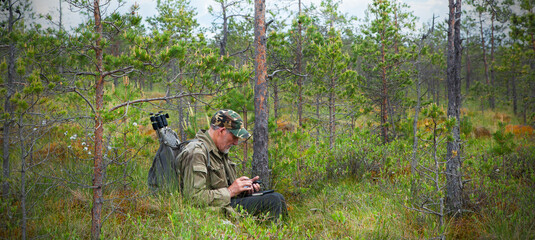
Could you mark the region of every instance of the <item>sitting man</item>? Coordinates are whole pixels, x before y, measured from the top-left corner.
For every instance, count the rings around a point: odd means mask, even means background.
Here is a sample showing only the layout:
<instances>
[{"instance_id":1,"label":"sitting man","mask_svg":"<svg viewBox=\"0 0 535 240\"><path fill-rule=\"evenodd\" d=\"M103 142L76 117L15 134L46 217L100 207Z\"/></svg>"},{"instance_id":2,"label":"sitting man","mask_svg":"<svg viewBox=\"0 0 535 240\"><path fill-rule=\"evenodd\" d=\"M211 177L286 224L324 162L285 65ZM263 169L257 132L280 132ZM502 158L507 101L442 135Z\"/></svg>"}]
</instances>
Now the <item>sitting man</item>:
<instances>
[{"instance_id":1,"label":"sitting man","mask_svg":"<svg viewBox=\"0 0 535 240\"><path fill-rule=\"evenodd\" d=\"M237 178L236 164L229 160L228 153L231 147L238 144L239 139L245 140L251 136L243 126L243 122L239 114L231 110L218 110L211 119L209 130L200 130L195 137L198 141L192 141L186 146L184 151L177 156L176 166L180 169L181 175L179 180L182 193L185 198L193 201L194 203L214 208L223 208L228 213L235 213L234 208L240 206L250 214L257 215L268 212L270 219L277 220L281 214L286 215L286 204L284 198L281 194L273 192L257 196L251 196L252 193L260 191L260 185L256 182L260 177L249 178L245 176Z\"/></svg>"}]
</instances>

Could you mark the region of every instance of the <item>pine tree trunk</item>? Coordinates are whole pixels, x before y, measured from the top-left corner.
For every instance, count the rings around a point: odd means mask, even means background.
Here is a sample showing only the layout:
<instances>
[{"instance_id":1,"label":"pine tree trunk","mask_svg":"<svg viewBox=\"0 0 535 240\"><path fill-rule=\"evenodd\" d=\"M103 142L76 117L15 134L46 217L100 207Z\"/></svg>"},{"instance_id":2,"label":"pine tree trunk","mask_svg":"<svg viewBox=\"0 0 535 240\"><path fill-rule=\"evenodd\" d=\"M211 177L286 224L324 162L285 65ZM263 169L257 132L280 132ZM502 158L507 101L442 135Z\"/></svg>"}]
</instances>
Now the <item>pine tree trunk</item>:
<instances>
[{"instance_id":1,"label":"pine tree trunk","mask_svg":"<svg viewBox=\"0 0 535 240\"><path fill-rule=\"evenodd\" d=\"M302 107L303 103L302 92L303 85L302 60L303 55L302 54L302 24L300 19L299 18L298 25L298 35L296 60L297 64L297 69L300 76L298 76L298 116L299 126L302 127ZM301 0L299 0L299 16L301 16Z\"/></svg>"},{"instance_id":2,"label":"pine tree trunk","mask_svg":"<svg viewBox=\"0 0 535 240\"><path fill-rule=\"evenodd\" d=\"M103 51L101 47L102 36L103 26L102 28L99 0L94 0L94 7L95 31L98 36L95 43L96 65L96 70L97 74L95 78L95 85L96 89L95 98L96 107L95 118L95 128L94 132L95 150L94 160L93 195L92 221L91 234L91 238L95 240L100 239L101 228L102 224L101 218L101 214L103 202L103 158L102 153L103 131L103 120L100 112L103 107L104 80L102 75L103 71Z\"/></svg>"},{"instance_id":3,"label":"pine tree trunk","mask_svg":"<svg viewBox=\"0 0 535 240\"><path fill-rule=\"evenodd\" d=\"M15 53L16 49L14 44L16 43L10 42L8 48L8 67L7 80L5 84L6 91L6 98L4 102L4 112L9 114L8 118L4 120L3 129L3 147L3 181L2 192L3 196L7 197L9 195L10 189L9 181L10 177L10 165L9 161L10 157L10 133L12 122L13 107L10 100L15 92L14 77L15 79L15 66L16 58ZM9 14L8 19L8 33L13 32L13 26L15 22L13 12L12 1L10 0L8 2L9 9L8 7Z\"/></svg>"},{"instance_id":4,"label":"pine tree trunk","mask_svg":"<svg viewBox=\"0 0 535 240\"><path fill-rule=\"evenodd\" d=\"M466 41L467 41L465 50L464 55L465 53L466 69L466 78L465 76L466 82L466 94L470 93L469 92L471 80L471 65L469 51L469 47L468 49L469 43L469 34L467 29L466 34Z\"/></svg>"},{"instance_id":5,"label":"pine tree trunk","mask_svg":"<svg viewBox=\"0 0 535 240\"><path fill-rule=\"evenodd\" d=\"M265 13L265 0L255 0L255 37L254 41L255 45L255 95L254 99L255 107L255 125L253 135L253 147L254 151L253 155L252 176L259 176L268 188L271 187L270 182L268 159L268 125L267 84L266 77L267 77L266 54L266 40Z\"/></svg>"},{"instance_id":6,"label":"pine tree trunk","mask_svg":"<svg viewBox=\"0 0 535 240\"><path fill-rule=\"evenodd\" d=\"M388 129L387 125L388 117L387 115L388 93L386 75L386 66L383 66L382 69L381 75L382 79L382 86L381 113L381 129L383 140L383 144L387 143L388 141ZM385 51L384 40L381 41L382 45L382 49L381 47L382 55L382 61L384 65L385 61Z\"/></svg>"},{"instance_id":7,"label":"pine tree trunk","mask_svg":"<svg viewBox=\"0 0 535 240\"><path fill-rule=\"evenodd\" d=\"M437 78L435 78L435 87L434 89L436 97L435 102L438 104L436 105L440 105L440 80Z\"/></svg>"},{"instance_id":8,"label":"pine tree trunk","mask_svg":"<svg viewBox=\"0 0 535 240\"><path fill-rule=\"evenodd\" d=\"M335 134L335 120L336 122L335 115L335 110L336 112L335 105L335 85L336 83L334 77L331 77L330 87L329 100L329 145L331 150L334 146Z\"/></svg>"},{"instance_id":9,"label":"pine tree trunk","mask_svg":"<svg viewBox=\"0 0 535 240\"><path fill-rule=\"evenodd\" d=\"M187 140L186 130L186 126L185 124L186 118L184 112L184 108L186 107L185 100L184 100L180 98L177 101L178 121L178 125L179 129L178 133L181 142Z\"/></svg>"},{"instance_id":10,"label":"pine tree trunk","mask_svg":"<svg viewBox=\"0 0 535 240\"><path fill-rule=\"evenodd\" d=\"M516 65L514 61L512 67L512 72L511 87L512 93L513 107L514 113L516 116L517 112L517 99L516 82L516 73L515 69Z\"/></svg>"},{"instance_id":11,"label":"pine tree trunk","mask_svg":"<svg viewBox=\"0 0 535 240\"><path fill-rule=\"evenodd\" d=\"M226 52L226 48L228 35L228 19L226 10L225 1L221 1L222 12L223 16L222 15L223 21L222 38L220 42L220 56L224 56Z\"/></svg>"},{"instance_id":12,"label":"pine tree trunk","mask_svg":"<svg viewBox=\"0 0 535 240\"><path fill-rule=\"evenodd\" d=\"M279 95L278 97L279 92L278 87L278 83L274 83L273 86L273 95L274 101L273 99L274 105L273 109L274 111L274 116L275 120L277 120L279 116L278 114L279 104Z\"/></svg>"},{"instance_id":13,"label":"pine tree trunk","mask_svg":"<svg viewBox=\"0 0 535 240\"><path fill-rule=\"evenodd\" d=\"M320 109L320 98L321 96L318 92L316 99L316 116L318 124L317 125L315 128L316 128L316 144L318 144L319 143L320 133L321 120Z\"/></svg>"},{"instance_id":14,"label":"pine tree trunk","mask_svg":"<svg viewBox=\"0 0 535 240\"><path fill-rule=\"evenodd\" d=\"M479 16L480 26L481 44L483 57L485 80L486 85L489 86L490 86L489 76L488 63L486 52L485 40L483 32L482 22L482 16L481 18L482 13L480 11ZM482 104L482 109L484 108ZM490 103L490 99L489 97L489 101Z\"/></svg>"},{"instance_id":15,"label":"pine tree trunk","mask_svg":"<svg viewBox=\"0 0 535 240\"><path fill-rule=\"evenodd\" d=\"M413 154L411 164L411 174L415 174L418 162L417 154L418 146L418 138L417 133L418 129L417 126L419 115L420 108L421 104L421 96L420 98L421 92L420 86L421 84L421 71L418 71L418 76L416 84L417 90L417 104L415 108L415 113L413 121Z\"/></svg>"},{"instance_id":16,"label":"pine tree trunk","mask_svg":"<svg viewBox=\"0 0 535 240\"><path fill-rule=\"evenodd\" d=\"M249 142L245 141L243 143L243 155L242 166L244 170L245 170L247 166L248 152L248 143ZM244 126L246 130L248 128L247 113L247 109L245 105L243 108L243 115Z\"/></svg>"},{"instance_id":17,"label":"pine tree trunk","mask_svg":"<svg viewBox=\"0 0 535 240\"><path fill-rule=\"evenodd\" d=\"M453 141L447 141L447 148L446 179L447 180L446 193L446 205L450 212L455 216L459 216L462 210L462 170L460 154L460 145L459 112L461 104L461 96L460 92L461 84L460 74L461 64L461 45L460 34L461 12L461 0L449 0L448 40L447 61L447 76L448 98L448 108L447 115L451 118L455 118L456 122L452 130Z\"/></svg>"},{"instance_id":18,"label":"pine tree trunk","mask_svg":"<svg viewBox=\"0 0 535 240\"><path fill-rule=\"evenodd\" d=\"M491 24L491 54L490 75L490 85L491 93L489 97L489 102L491 109L495 110L495 99L494 95L496 94L495 91L495 69L494 64L495 66L494 47L494 25L495 13L496 12L492 11Z\"/></svg>"},{"instance_id":19,"label":"pine tree trunk","mask_svg":"<svg viewBox=\"0 0 535 240\"><path fill-rule=\"evenodd\" d=\"M25 240L27 236L27 219L26 200L27 196L26 195L26 167L25 169L27 153L25 147L23 139L23 126L22 118L19 118L18 124L19 128L18 134L20 142L19 146L21 151L21 167L20 171L21 175L21 183L20 181L21 189L20 197L21 215L21 239Z\"/></svg>"}]
</instances>

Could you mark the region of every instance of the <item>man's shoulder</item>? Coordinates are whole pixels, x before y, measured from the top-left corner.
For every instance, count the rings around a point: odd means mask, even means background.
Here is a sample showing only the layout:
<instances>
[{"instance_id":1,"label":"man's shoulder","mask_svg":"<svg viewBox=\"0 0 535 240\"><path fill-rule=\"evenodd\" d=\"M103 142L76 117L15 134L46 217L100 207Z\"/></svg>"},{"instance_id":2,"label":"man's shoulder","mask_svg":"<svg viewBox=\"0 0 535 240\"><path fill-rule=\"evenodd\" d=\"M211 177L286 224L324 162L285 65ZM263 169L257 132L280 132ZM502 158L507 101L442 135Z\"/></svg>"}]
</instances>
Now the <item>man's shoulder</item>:
<instances>
[{"instance_id":1,"label":"man's shoulder","mask_svg":"<svg viewBox=\"0 0 535 240\"><path fill-rule=\"evenodd\" d=\"M201 141L197 139L191 139L193 140L189 140L182 143L183 144L181 153L178 155L188 155L201 154L205 154L205 153L202 141Z\"/></svg>"}]
</instances>

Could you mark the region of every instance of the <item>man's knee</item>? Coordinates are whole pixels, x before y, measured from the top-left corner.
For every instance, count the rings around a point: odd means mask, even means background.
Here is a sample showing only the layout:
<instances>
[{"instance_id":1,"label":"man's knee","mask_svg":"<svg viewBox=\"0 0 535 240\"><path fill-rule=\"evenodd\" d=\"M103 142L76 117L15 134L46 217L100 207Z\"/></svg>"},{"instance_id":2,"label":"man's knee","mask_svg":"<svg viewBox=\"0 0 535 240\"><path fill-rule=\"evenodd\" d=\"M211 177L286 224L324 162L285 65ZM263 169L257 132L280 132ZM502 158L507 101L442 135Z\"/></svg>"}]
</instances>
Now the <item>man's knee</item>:
<instances>
[{"instance_id":1,"label":"man's knee","mask_svg":"<svg viewBox=\"0 0 535 240\"><path fill-rule=\"evenodd\" d=\"M286 202L283 196L279 193L274 192L276 193L269 194L265 196L269 196L269 203L273 216L277 218L281 215L286 216L287 214L287 209Z\"/></svg>"},{"instance_id":2,"label":"man's knee","mask_svg":"<svg viewBox=\"0 0 535 240\"><path fill-rule=\"evenodd\" d=\"M268 201L273 204L278 206L285 207L286 203L284 197L279 193L275 192L267 195L265 196L268 197L269 200Z\"/></svg>"}]
</instances>

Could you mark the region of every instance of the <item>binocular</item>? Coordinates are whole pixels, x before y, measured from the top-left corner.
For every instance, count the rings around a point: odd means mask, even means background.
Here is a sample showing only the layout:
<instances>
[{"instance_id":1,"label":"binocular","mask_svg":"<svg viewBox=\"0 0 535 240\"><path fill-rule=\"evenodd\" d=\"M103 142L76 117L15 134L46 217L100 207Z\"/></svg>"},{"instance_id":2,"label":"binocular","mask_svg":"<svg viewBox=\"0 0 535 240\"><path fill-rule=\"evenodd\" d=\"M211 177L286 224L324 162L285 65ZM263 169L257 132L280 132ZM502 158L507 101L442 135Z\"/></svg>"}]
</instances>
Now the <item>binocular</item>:
<instances>
[{"instance_id":1,"label":"binocular","mask_svg":"<svg viewBox=\"0 0 535 240\"><path fill-rule=\"evenodd\" d=\"M150 119L154 130L157 130L168 126L168 123L167 118L169 118L169 114L167 113L163 114L160 110L160 112L155 114L151 113L149 114L151 115Z\"/></svg>"}]
</instances>

